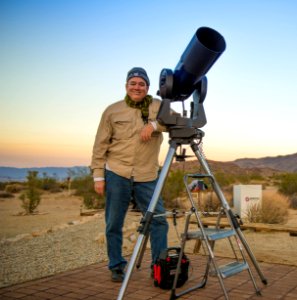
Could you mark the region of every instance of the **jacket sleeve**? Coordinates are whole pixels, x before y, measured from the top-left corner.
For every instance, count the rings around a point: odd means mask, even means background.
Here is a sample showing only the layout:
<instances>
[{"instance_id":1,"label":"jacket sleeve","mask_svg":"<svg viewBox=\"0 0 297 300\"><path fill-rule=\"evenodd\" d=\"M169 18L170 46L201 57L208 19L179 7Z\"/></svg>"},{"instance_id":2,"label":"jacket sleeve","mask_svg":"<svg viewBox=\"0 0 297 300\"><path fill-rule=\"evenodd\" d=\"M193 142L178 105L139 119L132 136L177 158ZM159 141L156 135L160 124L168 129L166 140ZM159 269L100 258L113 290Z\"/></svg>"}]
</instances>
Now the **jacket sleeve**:
<instances>
[{"instance_id":1,"label":"jacket sleeve","mask_svg":"<svg viewBox=\"0 0 297 300\"><path fill-rule=\"evenodd\" d=\"M156 122L157 130L157 131L162 132L167 132L168 130L166 129L168 128L158 123L160 122L156 121L154 121Z\"/></svg>"},{"instance_id":2,"label":"jacket sleeve","mask_svg":"<svg viewBox=\"0 0 297 300\"><path fill-rule=\"evenodd\" d=\"M91 164L91 168L93 175L94 178L99 177L104 177L104 172L107 154L108 149L110 144L112 129L109 116L106 110L103 114L97 130L97 135L96 133L95 141L93 146L93 150Z\"/></svg>"}]
</instances>

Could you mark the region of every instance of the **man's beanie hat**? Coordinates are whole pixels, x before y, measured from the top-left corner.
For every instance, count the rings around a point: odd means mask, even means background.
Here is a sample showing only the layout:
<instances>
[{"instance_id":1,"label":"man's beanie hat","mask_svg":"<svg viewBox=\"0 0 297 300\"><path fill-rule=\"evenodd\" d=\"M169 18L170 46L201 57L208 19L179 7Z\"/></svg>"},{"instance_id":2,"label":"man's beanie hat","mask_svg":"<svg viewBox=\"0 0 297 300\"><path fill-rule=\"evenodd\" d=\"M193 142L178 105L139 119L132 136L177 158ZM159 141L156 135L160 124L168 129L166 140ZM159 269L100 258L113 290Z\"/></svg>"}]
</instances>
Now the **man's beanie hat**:
<instances>
[{"instance_id":1,"label":"man's beanie hat","mask_svg":"<svg viewBox=\"0 0 297 300\"><path fill-rule=\"evenodd\" d=\"M134 77L140 77L144 80L145 80L148 86L150 85L150 82L146 72L143 68L137 67L132 68L129 72L128 72L126 81L128 82L128 80Z\"/></svg>"}]
</instances>

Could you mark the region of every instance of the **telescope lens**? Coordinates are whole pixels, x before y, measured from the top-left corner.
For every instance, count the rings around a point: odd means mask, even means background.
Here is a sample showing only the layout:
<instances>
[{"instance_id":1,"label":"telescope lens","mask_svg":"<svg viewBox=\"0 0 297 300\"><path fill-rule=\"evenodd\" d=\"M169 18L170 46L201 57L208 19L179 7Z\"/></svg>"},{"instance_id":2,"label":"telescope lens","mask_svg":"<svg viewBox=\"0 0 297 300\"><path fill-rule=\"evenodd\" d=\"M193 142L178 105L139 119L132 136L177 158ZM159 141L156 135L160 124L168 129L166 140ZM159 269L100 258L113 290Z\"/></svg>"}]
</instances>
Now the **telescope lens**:
<instances>
[{"instance_id":1,"label":"telescope lens","mask_svg":"<svg viewBox=\"0 0 297 300\"><path fill-rule=\"evenodd\" d=\"M210 50L216 52L221 53L225 50L226 46L226 44L224 38L216 31L210 28L204 27L200 27L196 32L196 36L198 40L203 45Z\"/></svg>"}]
</instances>

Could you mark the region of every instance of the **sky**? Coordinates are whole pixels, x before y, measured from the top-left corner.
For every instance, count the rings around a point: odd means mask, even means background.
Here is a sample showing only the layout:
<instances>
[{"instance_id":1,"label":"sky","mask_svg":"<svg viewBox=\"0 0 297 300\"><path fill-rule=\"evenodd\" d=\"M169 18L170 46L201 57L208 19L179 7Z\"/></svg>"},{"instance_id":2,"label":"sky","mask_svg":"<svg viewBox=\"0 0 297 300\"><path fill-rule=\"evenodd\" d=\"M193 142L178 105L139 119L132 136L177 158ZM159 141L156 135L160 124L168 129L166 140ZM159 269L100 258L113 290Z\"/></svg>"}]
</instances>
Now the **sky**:
<instances>
[{"instance_id":1,"label":"sky","mask_svg":"<svg viewBox=\"0 0 297 300\"><path fill-rule=\"evenodd\" d=\"M296 56L297 42L297 2L293 0L211 0L207 1L193 0L174 1L170 0L131 1L109 0L0 0L0 166L20 167L69 166L90 165L94 139L102 112L108 105L125 97L125 83L127 71L136 66L145 68L151 81L149 93L155 97L159 86L159 76L163 67L174 70L183 52L198 28L206 26L216 30L224 37L227 45L226 50L208 72L208 91L204 106L208 123L204 127L203 151L208 159L220 161L231 161L238 158L256 158L297 153L297 140L295 132L297 125L297 60ZM168 150L168 137L166 133L161 150L160 159L161 165ZM173 104L173 108L178 111L181 106L181 102ZM183 102L188 109L191 98Z\"/></svg>"}]
</instances>

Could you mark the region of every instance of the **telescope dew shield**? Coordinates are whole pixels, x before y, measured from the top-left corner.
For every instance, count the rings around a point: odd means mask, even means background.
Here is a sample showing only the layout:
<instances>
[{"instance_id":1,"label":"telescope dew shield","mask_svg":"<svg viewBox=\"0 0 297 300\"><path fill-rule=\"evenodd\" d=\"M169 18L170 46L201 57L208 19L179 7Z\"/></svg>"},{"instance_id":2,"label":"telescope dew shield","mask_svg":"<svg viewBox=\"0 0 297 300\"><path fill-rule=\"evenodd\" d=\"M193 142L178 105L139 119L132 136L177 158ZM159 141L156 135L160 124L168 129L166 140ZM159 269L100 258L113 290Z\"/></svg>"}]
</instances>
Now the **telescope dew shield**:
<instances>
[{"instance_id":1,"label":"telescope dew shield","mask_svg":"<svg viewBox=\"0 0 297 300\"><path fill-rule=\"evenodd\" d=\"M196 86L201 79L208 71L219 57L226 49L226 43L222 35L213 29L206 27L202 27L198 29L183 53L174 71L163 69L160 75L160 96L163 98L168 98L172 101L182 101L189 97L193 92L195 90Z\"/></svg>"},{"instance_id":2,"label":"telescope dew shield","mask_svg":"<svg viewBox=\"0 0 297 300\"><path fill-rule=\"evenodd\" d=\"M200 27L196 32L189 44L182 55L179 63L176 68L176 72L181 63L184 70L188 73L193 74L196 78L196 82L200 80L203 75L205 75L219 57L224 51L226 47L225 39L216 31L212 29L205 27Z\"/></svg>"}]
</instances>

